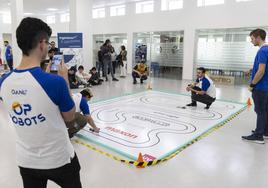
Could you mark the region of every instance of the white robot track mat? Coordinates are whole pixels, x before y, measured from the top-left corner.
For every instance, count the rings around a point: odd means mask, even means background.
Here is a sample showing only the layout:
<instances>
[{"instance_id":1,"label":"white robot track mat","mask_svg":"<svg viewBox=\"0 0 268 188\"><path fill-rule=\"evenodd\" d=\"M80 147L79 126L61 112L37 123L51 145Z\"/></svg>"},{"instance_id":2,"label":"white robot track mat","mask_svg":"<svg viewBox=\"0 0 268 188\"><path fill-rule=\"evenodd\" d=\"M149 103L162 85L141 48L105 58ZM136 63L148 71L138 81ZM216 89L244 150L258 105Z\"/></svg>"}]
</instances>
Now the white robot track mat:
<instances>
[{"instance_id":1,"label":"white robot track mat","mask_svg":"<svg viewBox=\"0 0 268 188\"><path fill-rule=\"evenodd\" d=\"M204 109L205 105L200 103L195 107L184 107L186 104L191 102L190 96L184 95L167 93L158 91L147 91L129 95L90 104L91 114L97 126L101 129L99 134L90 131L89 124L76 135L82 141L89 144L93 142L105 149L105 152L116 153L128 160L136 161L139 153L142 153L143 159L146 161L160 160L166 158L195 140L201 137L209 131L220 125L222 125L240 113L246 106L246 104L222 101L218 100L212 104L209 110Z\"/></svg>"}]
</instances>

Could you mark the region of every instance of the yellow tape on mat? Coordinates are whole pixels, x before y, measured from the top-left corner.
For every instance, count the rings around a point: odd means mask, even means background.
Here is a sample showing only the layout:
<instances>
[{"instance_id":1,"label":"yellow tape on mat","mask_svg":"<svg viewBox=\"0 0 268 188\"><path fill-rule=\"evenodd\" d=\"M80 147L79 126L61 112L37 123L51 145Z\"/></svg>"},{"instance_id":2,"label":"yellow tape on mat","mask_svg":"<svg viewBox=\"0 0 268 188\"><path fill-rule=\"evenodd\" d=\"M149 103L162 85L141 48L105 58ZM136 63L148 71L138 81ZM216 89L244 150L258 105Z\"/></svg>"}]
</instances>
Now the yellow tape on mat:
<instances>
[{"instance_id":1,"label":"yellow tape on mat","mask_svg":"<svg viewBox=\"0 0 268 188\"><path fill-rule=\"evenodd\" d=\"M126 160L108 153L86 143L85 143L79 139L74 140L75 143L80 144L88 148L101 154L105 155L110 158L114 160L119 161L126 164L133 165L139 167L144 167L151 166L162 163L174 157L186 148L198 141L209 135L211 133L215 131L224 125L229 122L237 116L243 111L247 108L245 106L244 108L237 112L227 119L203 134L191 141L184 146L179 149L173 153L166 157L162 159L157 160L140 162L136 161L132 161Z\"/></svg>"}]
</instances>

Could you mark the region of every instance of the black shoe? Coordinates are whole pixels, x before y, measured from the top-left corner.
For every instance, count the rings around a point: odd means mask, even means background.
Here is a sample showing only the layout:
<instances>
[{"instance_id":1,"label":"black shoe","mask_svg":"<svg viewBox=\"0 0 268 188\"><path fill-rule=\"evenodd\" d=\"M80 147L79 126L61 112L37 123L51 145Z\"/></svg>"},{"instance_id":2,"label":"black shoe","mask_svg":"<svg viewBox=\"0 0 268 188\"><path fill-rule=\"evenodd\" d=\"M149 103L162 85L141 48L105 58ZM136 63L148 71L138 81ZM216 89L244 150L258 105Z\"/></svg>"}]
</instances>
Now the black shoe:
<instances>
[{"instance_id":1,"label":"black shoe","mask_svg":"<svg viewBox=\"0 0 268 188\"><path fill-rule=\"evenodd\" d=\"M197 106L197 104L192 102L192 103L186 105L186 106L190 106L195 107Z\"/></svg>"},{"instance_id":2,"label":"black shoe","mask_svg":"<svg viewBox=\"0 0 268 188\"><path fill-rule=\"evenodd\" d=\"M108 81L108 77L106 77L105 79L106 83Z\"/></svg>"},{"instance_id":3,"label":"black shoe","mask_svg":"<svg viewBox=\"0 0 268 188\"><path fill-rule=\"evenodd\" d=\"M264 139L268 139L268 134L264 134L263 137ZM255 130L250 131L254 134L255 132Z\"/></svg>"},{"instance_id":4,"label":"black shoe","mask_svg":"<svg viewBox=\"0 0 268 188\"><path fill-rule=\"evenodd\" d=\"M140 83L141 84L143 84L143 80L141 78Z\"/></svg>"},{"instance_id":5,"label":"black shoe","mask_svg":"<svg viewBox=\"0 0 268 188\"><path fill-rule=\"evenodd\" d=\"M116 78L113 78L112 81L120 81Z\"/></svg>"},{"instance_id":6,"label":"black shoe","mask_svg":"<svg viewBox=\"0 0 268 188\"><path fill-rule=\"evenodd\" d=\"M137 81L133 81L133 84L137 84Z\"/></svg>"},{"instance_id":7,"label":"black shoe","mask_svg":"<svg viewBox=\"0 0 268 188\"><path fill-rule=\"evenodd\" d=\"M263 137L255 135L256 134L251 134L253 135L246 136L242 136L242 139L248 141L260 144L264 144L265 143Z\"/></svg>"},{"instance_id":8,"label":"black shoe","mask_svg":"<svg viewBox=\"0 0 268 188\"><path fill-rule=\"evenodd\" d=\"M210 107L210 105L208 105L203 109L209 109Z\"/></svg>"}]
</instances>

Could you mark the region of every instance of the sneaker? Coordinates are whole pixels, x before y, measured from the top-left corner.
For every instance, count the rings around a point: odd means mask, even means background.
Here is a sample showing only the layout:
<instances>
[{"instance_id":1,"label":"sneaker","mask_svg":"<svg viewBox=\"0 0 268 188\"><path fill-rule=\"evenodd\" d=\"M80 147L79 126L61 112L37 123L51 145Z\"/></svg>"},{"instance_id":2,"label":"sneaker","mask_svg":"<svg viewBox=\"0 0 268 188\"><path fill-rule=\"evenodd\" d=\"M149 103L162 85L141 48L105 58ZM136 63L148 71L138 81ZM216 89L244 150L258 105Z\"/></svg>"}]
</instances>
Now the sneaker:
<instances>
[{"instance_id":1,"label":"sneaker","mask_svg":"<svg viewBox=\"0 0 268 188\"><path fill-rule=\"evenodd\" d=\"M120 81L116 78L113 78L112 81Z\"/></svg>"},{"instance_id":2,"label":"sneaker","mask_svg":"<svg viewBox=\"0 0 268 188\"><path fill-rule=\"evenodd\" d=\"M248 141L260 144L264 144L265 143L263 137L257 136L254 134L247 136L242 136L242 139Z\"/></svg>"},{"instance_id":3,"label":"sneaker","mask_svg":"<svg viewBox=\"0 0 268 188\"><path fill-rule=\"evenodd\" d=\"M197 106L197 104L192 102L192 103L186 105L186 106L190 106L195 107Z\"/></svg>"},{"instance_id":4,"label":"sneaker","mask_svg":"<svg viewBox=\"0 0 268 188\"><path fill-rule=\"evenodd\" d=\"M268 139L268 134L264 134L263 137L264 139ZM255 132L255 130L250 131L254 134Z\"/></svg>"}]
</instances>

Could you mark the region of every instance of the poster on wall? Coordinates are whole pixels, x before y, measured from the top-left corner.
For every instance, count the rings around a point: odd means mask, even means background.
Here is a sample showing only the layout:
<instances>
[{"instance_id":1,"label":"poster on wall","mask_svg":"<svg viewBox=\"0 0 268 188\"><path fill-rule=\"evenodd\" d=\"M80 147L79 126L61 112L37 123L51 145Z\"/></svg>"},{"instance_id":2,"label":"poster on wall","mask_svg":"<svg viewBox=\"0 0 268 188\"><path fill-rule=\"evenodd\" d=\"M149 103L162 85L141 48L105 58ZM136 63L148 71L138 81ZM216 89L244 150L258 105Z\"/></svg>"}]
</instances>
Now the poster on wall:
<instances>
[{"instance_id":1,"label":"poster on wall","mask_svg":"<svg viewBox=\"0 0 268 188\"><path fill-rule=\"evenodd\" d=\"M69 67L78 65L83 64L83 34L81 33L59 33L57 34L58 38L58 46L60 50L64 55L64 60L65 62Z\"/></svg>"}]
</instances>

